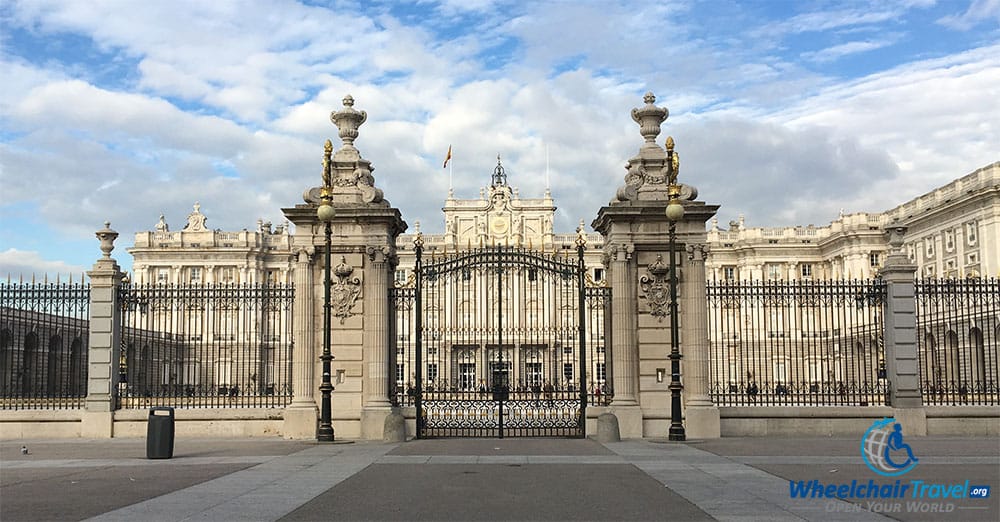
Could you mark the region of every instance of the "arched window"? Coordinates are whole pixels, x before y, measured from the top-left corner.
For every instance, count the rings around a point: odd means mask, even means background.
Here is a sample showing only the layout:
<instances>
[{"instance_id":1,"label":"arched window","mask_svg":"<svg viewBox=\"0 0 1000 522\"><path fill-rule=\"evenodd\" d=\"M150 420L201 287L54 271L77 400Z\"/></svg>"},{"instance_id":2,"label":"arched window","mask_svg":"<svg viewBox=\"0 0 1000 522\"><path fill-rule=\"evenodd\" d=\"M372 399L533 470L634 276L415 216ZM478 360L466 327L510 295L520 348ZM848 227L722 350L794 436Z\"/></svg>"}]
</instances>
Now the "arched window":
<instances>
[{"instance_id":1,"label":"arched window","mask_svg":"<svg viewBox=\"0 0 1000 522\"><path fill-rule=\"evenodd\" d=\"M946 378L947 380L956 382L960 380L961 373L960 369L959 344L958 334L954 330L949 330L946 334L945 359L943 362Z\"/></svg>"},{"instance_id":2,"label":"arched window","mask_svg":"<svg viewBox=\"0 0 1000 522\"><path fill-rule=\"evenodd\" d=\"M923 364L923 380L926 382L935 383L942 378L936 344L935 338L932 333L927 333L924 338L923 349L924 352L921 361Z\"/></svg>"},{"instance_id":3,"label":"arched window","mask_svg":"<svg viewBox=\"0 0 1000 522\"><path fill-rule=\"evenodd\" d=\"M973 386L983 386L986 382L986 365L984 343L982 330L977 327L972 327L969 332L969 341L972 359L970 362L971 376L973 382Z\"/></svg>"}]
</instances>

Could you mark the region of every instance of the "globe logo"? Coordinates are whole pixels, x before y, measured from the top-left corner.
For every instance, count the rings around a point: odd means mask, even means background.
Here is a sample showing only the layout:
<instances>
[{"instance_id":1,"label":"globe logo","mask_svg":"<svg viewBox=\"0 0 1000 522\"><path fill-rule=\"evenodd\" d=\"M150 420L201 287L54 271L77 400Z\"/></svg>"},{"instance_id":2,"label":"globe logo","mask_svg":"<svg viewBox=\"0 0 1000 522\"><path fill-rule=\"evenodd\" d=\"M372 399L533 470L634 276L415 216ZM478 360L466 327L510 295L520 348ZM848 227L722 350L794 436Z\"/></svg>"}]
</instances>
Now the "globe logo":
<instances>
[{"instance_id":1,"label":"globe logo","mask_svg":"<svg viewBox=\"0 0 1000 522\"><path fill-rule=\"evenodd\" d=\"M904 442L901 427L893 417L875 421L868 429L861 440L861 453L864 461L868 468L880 475L887 476L897 476L907 473L916 466L918 460L913 454L911 447Z\"/></svg>"}]
</instances>

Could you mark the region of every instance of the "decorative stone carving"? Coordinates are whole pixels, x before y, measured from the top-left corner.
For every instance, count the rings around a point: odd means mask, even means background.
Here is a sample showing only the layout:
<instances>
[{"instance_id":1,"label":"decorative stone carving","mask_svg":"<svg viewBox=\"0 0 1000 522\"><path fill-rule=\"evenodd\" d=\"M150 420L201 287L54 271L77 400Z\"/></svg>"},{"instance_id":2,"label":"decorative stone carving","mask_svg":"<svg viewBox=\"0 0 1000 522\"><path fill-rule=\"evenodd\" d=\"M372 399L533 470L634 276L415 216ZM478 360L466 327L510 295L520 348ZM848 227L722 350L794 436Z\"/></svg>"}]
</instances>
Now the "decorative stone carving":
<instances>
[{"instance_id":1,"label":"decorative stone carving","mask_svg":"<svg viewBox=\"0 0 1000 522\"><path fill-rule=\"evenodd\" d=\"M357 301L361 296L362 290L362 283L361 278L356 276L352 277L355 268L346 263L346 258L342 256L341 263L334 268L333 272L337 279L331 286L331 302L334 309L334 315L340 318L340 323L344 324L345 320L352 315L357 315L351 311Z\"/></svg>"},{"instance_id":2,"label":"decorative stone carving","mask_svg":"<svg viewBox=\"0 0 1000 522\"><path fill-rule=\"evenodd\" d=\"M642 297L646 299L650 309L650 314L658 318L658 321L662 322L663 318L667 315L670 296L669 291L669 267L663 264L662 255L657 255L656 261L647 267L648 275L643 275L640 279L640 287L643 293Z\"/></svg>"},{"instance_id":3,"label":"decorative stone carving","mask_svg":"<svg viewBox=\"0 0 1000 522\"><path fill-rule=\"evenodd\" d=\"M208 219L200 212L200 204L196 201L193 207L193 212L188 215L187 224L183 230L188 231L203 231L207 230L206 224Z\"/></svg>"},{"instance_id":4,"label":"decorative stone carving","mask_svg":"<svg viewBox=\"0 0 1000 522\"><path fill-rule=\"evenodd\" d=\"M100 242L100 249L102 252L102 259L111 259L110 255L114 248L114 242L119 234L117 232L110 228L110 221L105 221L103 229L99 230L95 233Z\"/></svg>"},{"instance_id":5,"label":"decorative stone carving","mask_svg":"<svg viewBox=\"0 0 1000 522\"><path fill-rule=\"evenodd\" d=\"M367 119L367 115L365 111L358 111L353 108L354 104L354 98L349 94L342 99L344 108L339 111L331 113L330 119L338 128L340 137L343 144L343 149L357 150L354 146L354 141L359 134L358 129Z\"/></svg>"},{"instance_id":6,"label":"decorative stone carving","mask_svg":"<svg viewBox=\"0 0 1000 522\"><path fill-rule=\"evenodd\" d=\"M631 114L633 120L640 125L640 133L646 142L643 147L659 147L655 143L656 137L661 133L661 124L668 118L669 112L667 108L654 106L657 97L651 92L647 92L643 99L646 105L641 108L633 108Z\"/></svg>"},{"instance_id":7,"label":"decorative stone carving","mask_svg":"<svg viewBox=\"0 0 1000 522\"><path fill-rule=\"evenodd\" d=\"M692 260L703 261L707 259L710 247L706 244L690 244L686 246L687 256L688 260Z\"/></svg>"},{"instance_id":8,"label":"decorative stone carving","mask_svg":"<svg viewBox=\"0 0 1000 522\"><path fill-rule=\"evenodd\" d=\"M389 257L390 252L389 248L385 246L377 247L372 246L368 246L366 249L366 253L370 261L375 262L387 262Z\"/></svg>"}]
</instances>

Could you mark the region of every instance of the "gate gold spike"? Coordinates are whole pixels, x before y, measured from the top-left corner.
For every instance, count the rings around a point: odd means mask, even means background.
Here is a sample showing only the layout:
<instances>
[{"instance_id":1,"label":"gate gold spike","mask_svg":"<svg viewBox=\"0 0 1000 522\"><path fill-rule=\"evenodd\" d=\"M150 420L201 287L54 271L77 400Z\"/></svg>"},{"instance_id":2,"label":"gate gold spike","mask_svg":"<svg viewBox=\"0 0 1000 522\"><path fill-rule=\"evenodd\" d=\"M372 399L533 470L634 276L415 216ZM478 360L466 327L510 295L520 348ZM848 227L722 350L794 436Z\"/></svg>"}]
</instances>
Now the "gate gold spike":
<instances>
[{"instance_id":1,"label":"gate gold spike","mask_svg":"<svg viewBox=\"0 0 1000 522\"><path fill-rule=\"evenodd\" d=\"M532 240L530 237L528 240L528 249L529 251L532 250Z\"/></svg>"}]
</instances>

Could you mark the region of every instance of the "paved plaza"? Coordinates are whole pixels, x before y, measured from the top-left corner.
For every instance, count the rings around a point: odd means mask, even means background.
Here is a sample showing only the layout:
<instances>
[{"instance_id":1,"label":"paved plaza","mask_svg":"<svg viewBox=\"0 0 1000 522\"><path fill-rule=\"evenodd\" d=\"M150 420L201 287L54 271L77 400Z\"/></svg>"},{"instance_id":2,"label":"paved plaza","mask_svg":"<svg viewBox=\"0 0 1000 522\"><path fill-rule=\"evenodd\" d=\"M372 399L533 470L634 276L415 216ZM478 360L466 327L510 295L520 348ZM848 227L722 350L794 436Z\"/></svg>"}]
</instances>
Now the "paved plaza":
<instances>
[{"instance_id":1,"label":"paved plaza","mask_svg":"<svg viewBox=\"0 0 1000 522\"><path fill-rule=\"evenodd\" d=\"M881 477L868 470L861 459L858 438L728 439L674 443L652 439L603 444L587 439L457 439L412 441L400 444L362 442L330 444L274 439L177 439L172 460L146 460L144 439L0 441L0 519L7 521L74 520L129 521L212 520L730 520L946 520L993 521L1000 515L1000 442L995 438L906 438L920 462L901 483L990 485L990 498L858 499L853 503L825 498L791 498L789 482L892 484L897 478Z\"/></svg>"}]
</instances>

